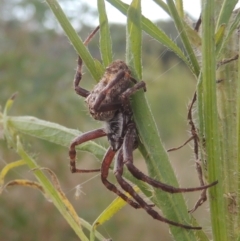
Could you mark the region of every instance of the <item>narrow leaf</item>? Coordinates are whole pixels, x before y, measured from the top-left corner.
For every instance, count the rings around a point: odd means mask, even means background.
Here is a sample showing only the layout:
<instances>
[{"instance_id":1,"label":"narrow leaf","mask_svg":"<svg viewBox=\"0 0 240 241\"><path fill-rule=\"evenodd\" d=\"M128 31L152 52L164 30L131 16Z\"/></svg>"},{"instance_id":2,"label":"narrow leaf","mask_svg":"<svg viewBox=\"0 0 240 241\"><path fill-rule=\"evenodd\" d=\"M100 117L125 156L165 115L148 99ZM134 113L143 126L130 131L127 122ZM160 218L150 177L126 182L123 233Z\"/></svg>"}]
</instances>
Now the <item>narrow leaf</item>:
<instances>
[{"instance_id":1,"label":"narrow leaf","mask_svg":"<svg viewBox=\"0 0 240 241\"><path fill-rule=\"evenodd\" d=\"M103 65L96 59L94 60L95 64L95 68L96 70L100 75L101 77L104 73L105 69ZM97 81L98 83L100 79L98 79Z\"/></svg>"},{"instance_id":2,"label":"narrow leaf","mask_svg":"<svg viewBox=\"0 0 240 241\"><path fill-rule=\"evenodd\" d=\"M108 21L105 7L105 3L104 0L98 0L98 11L99 15L100 31L100 50L104 66L107 67L112 61L112 48L111 37L109 29Z\"/></svg>"},{"instance_id":3,"label":"narrow leaf","mask_svg":"<svg viewBox=\"0 0 240 241\"><path fill-rule=\"evenodd\" d=\"M174 1L176 2L176 8L181 19L185 18L184 17L183 2L182 0L178 0Z\"/></svg>"},{"instance_id":4,"label":"narrow leaf","mask_svg":"<svg viewBox=\"0 0 240 241\"><path fill-rule=\"evenodd\" d=\"M7 117L7 122L9 127L16 132L20 132L24 134L30 135L62 146L69 147L72 140L81 134L81 132L77 130L67 128L58 124L38 119L34 117L28 116L22 116L18 117ZM77 147L78 151L79 150L90 152L95 155L100 161L105 152L104 148L94 142L89 141Z\"/></svg>"},{"instance_id":5,"label":"narrow leaf","mask_svg":"<svg viewBox=\"0 0 240 241\"><path fill-rule=\"evenodd\" d=\"M142 66L141 59L142 61L141 54L142 41L141 24L141 1L137 0L133 0L128 10L128 14L127 15L128 19L127 24L127 47L126 51L127 61L129 65L129 66L133 66L133 70L137 76L137 79L142 79Z\"/></svg>"}]
</instances>

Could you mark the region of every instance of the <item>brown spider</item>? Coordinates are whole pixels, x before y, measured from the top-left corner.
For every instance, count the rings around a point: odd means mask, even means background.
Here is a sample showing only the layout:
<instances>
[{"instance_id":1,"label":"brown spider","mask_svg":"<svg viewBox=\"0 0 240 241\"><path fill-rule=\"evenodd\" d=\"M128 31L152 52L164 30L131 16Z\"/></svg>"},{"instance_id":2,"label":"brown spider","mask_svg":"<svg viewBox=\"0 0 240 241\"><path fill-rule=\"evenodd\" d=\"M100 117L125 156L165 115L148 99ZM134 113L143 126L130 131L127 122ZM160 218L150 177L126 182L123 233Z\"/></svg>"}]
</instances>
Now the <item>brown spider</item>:
<instances>
[{"instance_id":1,"label":"brown spider","mask_svg":"<svg viewBox=\"0 0 240 241\"><path fill-rule=\"evenodd\" d=\"M85 90L79 86L80 81L82 77L82 60L80 56L78 58L78 66L74 81L74 87L77 94L85 98L90 113L95 120L105 121L105 128L96 129L83 134L73 140L70 146L69 154L70 158L70 168L72 173L101 172L101 179L103 183L107 188L115 193L133 207L137 209L142 208L155 219L169 224L188 229L201 229L201 227L194 227L182 224L166 219L153 209L153 205L148 204L136 193L131 185L122 177L123 171L124 164L134 177L156 188L159 188L167 192L171 193L190 192L200 190L204 190L216 184L216 182L204 186L191 188L176 188L160 182L146 175L136 168L133 163L133 152L138 146L138 136L136 126L133 117L133 113L130 104L130 96L140 89L146 90L145 82L142 81L138 82L131 76L131 72L126 63L120 60L116 60L108 66L102 78L92 91ZM75 147L85 142L99 138L107 135L110 145L102 161L101 169L88 170L76 168L76 152ZM114 165L114 174L122 189L129 193L132 198L129 198L114 185L107 180L110 166L116 153L117 153L116 161ZM86 46L99 28L98 26L84 42Z\"/></svg>"}]
</instances>

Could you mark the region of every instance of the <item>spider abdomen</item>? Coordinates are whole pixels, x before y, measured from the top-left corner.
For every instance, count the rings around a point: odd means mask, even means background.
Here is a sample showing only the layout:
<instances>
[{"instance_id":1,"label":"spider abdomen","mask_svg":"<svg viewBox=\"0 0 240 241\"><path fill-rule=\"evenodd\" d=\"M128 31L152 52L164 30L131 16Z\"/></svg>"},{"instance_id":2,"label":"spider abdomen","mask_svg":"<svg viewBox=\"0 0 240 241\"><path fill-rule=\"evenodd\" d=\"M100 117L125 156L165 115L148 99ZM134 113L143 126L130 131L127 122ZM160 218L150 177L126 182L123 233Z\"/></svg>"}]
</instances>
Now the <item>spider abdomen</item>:
<instances>
[{"instance_id":1,"label":"spider abdomen","mask_svg":"<svg viewBox=\"0 0 240 241\"><path fill-rule=\"evenodd\" d=\"M106 70L103 76L97 85L95 85L93 89L87 97L86 101L91 115L94 119L102 121L108 121L114 118L116 111L121 105L121 94L131 87L132 83L130 77L131 73L128 67L124 62L120 60L116 60L106 68ZM111 106L111 103L119 103L118 108L113 108L109 110L98 110L104 106ZM104 93L104 98L103 96Z\"/></svg>"}]
</instances>

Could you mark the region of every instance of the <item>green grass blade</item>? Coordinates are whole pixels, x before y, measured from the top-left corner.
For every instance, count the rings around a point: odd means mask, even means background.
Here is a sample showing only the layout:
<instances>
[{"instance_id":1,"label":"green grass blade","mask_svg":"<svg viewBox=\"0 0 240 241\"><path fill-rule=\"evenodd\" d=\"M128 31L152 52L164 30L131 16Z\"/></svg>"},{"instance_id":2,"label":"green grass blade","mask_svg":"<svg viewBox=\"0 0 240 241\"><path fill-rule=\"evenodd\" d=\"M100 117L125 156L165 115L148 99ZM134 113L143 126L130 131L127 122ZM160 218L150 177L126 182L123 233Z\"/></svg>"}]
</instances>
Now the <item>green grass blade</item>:
<instances>
[{"instance_id":1,"label":"green grass blade","mask_svg":"<svg viewBox=\"0 0 240 241\"><path fill-rule=\"evenodd\" d=\"M142 61L141 52L142 44L141 13L141 1L137 0L133 0L128 10L127 17L128 17L127 26L127 42L126 47L127 45L126 54L127 62L132 68L136 75L137 79L142 79L142 64L141 59Z\"/></svg>"},{"instance_id":2,"label":"green grass blade","mask_svg":"<svg viewBox=\"0 0 240 241\"><path fill-rule=\"evenodd\" d=\"M182 59L190 69L193 73L194 71L194 70L191 64L188 59L183 52L176 44L171 38L170 38L161 30L154 24L148 19L143 16L142 17L142 30L143 30L148 34L159 42L166 46L166 47L172 51ZM124 3L119 0L106 0L115 7L121 12L125 15L127 15L127 12L129 5Z\"/></svg>"},{"instance_id":3,"label":"green grass blade","mask_svg":"<svg viewBox=\"0 0 240 241\"><path fill-rule=\"evenodd\" d=\"M183 19L184 17L184 16L183 1L181 0L177 0L175 1L176 3L176 8L180 18Z\"/></svg>"},{"instance_id":4,"label":"green grass blade","mask_svg":"<svg viewBox=\"0 0 240 241\"><path fill-rule=\"evenodd\" d=\"M106 68L112 61L112 48L111 37L109 29L108 21L105 7L105 3L104 0L98 0L98 4L99 22L101 27L100 28L100 50L103 63Z\"/></svg>"},{"instance_id":5,"label":"green grass blade","mask_svg":"<svg viewBox=\"0 0 240 241\"><path fill-rule=\"evenodd\" d=\"M101 62L96 59L94 60L95 64L95 69L99 74L101 76L104 74L105 70L104 66L101 64ZM97 81L98 83L100 79L98 79Z\"/></svg>"},{"instance_id":6,"label":"green grass blade","mask_svg":"<svg viewBox=\"0 0 240 241\"><path fill-rule=\"evenodd\" d=\"M63 29L76 51L77 51L78 55L80 55L89 71L95 80L99 80L101 77L100 73L96 71L95 67L94 60L86 47L72 26L64 13L61 8L57 0L46 0L46 1Z\"/></svg>"}]
</instances>

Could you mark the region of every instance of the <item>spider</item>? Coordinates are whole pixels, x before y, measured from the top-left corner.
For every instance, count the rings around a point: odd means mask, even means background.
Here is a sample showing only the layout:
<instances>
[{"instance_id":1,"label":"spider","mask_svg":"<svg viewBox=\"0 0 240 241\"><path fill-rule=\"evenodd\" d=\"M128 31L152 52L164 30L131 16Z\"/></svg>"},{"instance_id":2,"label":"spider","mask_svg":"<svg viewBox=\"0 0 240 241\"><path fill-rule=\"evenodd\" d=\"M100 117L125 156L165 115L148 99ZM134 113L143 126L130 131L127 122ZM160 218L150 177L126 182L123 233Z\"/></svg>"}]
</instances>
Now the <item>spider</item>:
<instances>
[{"instance_id":1,"label":"spider","mask_svg":"<svg viewBox=\"0 0 240 241\"><path fill-rule=\"evenodd\" d=\"M201 227L195 227L175 222L162 217L158 212L153 209L153 205L146 203L137 193L129 183L122 177L124 164L132 175L136 178L154 187L170 193L190 192L200 190L204 190L216 184L217 181L205 186L190 188L179 188L173 187L151 178L140 171L133 163L133 152L138 146L138 135L136 126L133 118L133 114L130 103L130 97L136 92L142 90L146 91L146 85L144 81L137 82L131 75L131 71L125 62L120 60L116 60L107 67L103 76L97 85L96 84L91 92L79 86L82 76L82 60L80 56L78 58L78 65L74 80L74 87L76 94L84 97L92 117L97 120L105 122L105 127L87 132L75 138L71 143L69 151L70 163L70 168L72 173L79 173L96 172L100 171L101 175L101 179L106 188L118 195L130 205L136 209L143 208L149 215L158 220L169 224L187 229L201 229ZM75 147L85 142L99 138L107 136L110 146L107 150L101 165L101 169L97 169L89 170L76 168L76 152ZM107 180L111 163L116 153L116 160L114 166L114 174L118 182L122 189L131 195L131 199L127 196L114 185ZM89 36L84 43L86 46L99 29L99 25Z\"/></svg>"}]
</instances>

